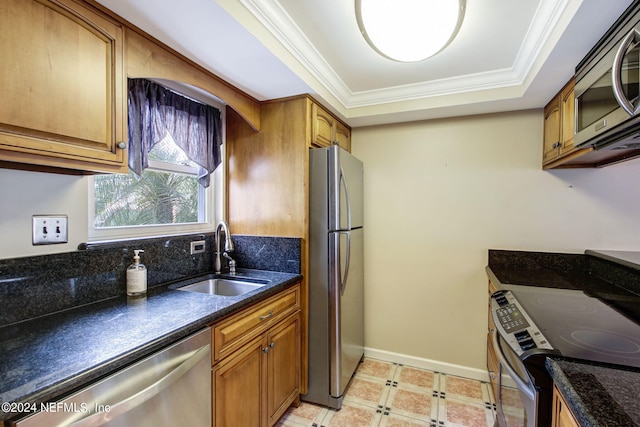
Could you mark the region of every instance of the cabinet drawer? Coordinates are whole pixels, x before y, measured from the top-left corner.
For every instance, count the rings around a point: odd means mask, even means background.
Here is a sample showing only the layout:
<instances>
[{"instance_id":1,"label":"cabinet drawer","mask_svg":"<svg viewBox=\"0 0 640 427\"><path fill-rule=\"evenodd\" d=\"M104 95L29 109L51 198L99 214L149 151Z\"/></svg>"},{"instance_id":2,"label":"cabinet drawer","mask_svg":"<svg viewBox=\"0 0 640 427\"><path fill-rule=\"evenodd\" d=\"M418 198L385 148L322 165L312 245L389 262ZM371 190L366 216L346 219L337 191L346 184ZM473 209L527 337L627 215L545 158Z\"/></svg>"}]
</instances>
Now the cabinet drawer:
<instances>
[{"instance_id":1,"label":"cabinet drawer","mask_svg":"<svg viewBox=\"0 0 640 427\"><path fill-rule=\"evenodd\" d=\"M270 326L300 308L300 285L298 284L225 319L213 326L212 333L213 352L212 357L214 363L240 347L264 331Z\"/></svg>"}]
</instances>

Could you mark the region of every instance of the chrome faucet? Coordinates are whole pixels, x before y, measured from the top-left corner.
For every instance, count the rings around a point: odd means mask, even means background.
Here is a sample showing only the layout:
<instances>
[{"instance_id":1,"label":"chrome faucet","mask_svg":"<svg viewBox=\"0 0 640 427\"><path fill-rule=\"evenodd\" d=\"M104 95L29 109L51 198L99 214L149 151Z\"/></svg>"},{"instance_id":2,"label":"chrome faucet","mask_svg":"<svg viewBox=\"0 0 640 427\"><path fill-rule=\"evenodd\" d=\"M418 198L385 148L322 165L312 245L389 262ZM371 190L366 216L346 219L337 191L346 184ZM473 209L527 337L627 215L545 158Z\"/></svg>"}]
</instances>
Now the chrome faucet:
<instances>
[{"instance_id":1,"label":"chrome faucet","mask_svg":"<svg viewBox=\"0 0 640 427\"><path fill-rule=\"evenodd\" d=\"M234 247L229 230L228 225L225 221L220 221L216 228L215 238L216 242L215 263L215 274L220 274L221 272L222 263L221 256L223 256L229 260L230 274L235 274L236 262L227 254L234 251ZM221 239L220 232L222 228L225 238L224 252L221 252Z\"/></svg>"}]
</instances>

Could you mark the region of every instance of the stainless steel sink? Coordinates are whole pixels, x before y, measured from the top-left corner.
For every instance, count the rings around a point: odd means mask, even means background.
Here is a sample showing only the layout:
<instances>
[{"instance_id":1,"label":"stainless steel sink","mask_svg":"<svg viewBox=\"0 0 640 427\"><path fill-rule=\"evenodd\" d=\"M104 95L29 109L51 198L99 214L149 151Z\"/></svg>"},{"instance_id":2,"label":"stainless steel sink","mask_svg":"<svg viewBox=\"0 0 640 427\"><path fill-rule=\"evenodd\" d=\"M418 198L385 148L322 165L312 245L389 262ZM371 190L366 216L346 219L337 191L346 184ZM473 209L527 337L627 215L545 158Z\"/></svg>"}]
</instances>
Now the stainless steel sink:
<instances>
[{"instance_id":1,"label":"stainless steel sink","mask_svg":"<svg viewBox=\"0 0 640 427\"><path fill-rule=\"evenodd\" d=\"M222 278L214 278L205 280L181 287L177 288L178 290L203 293L212 295L225 296L239 296L257 289L264 286L270 282L266 280L253 279L250 281L246 280Z\"/></svg>"}]
</instances>

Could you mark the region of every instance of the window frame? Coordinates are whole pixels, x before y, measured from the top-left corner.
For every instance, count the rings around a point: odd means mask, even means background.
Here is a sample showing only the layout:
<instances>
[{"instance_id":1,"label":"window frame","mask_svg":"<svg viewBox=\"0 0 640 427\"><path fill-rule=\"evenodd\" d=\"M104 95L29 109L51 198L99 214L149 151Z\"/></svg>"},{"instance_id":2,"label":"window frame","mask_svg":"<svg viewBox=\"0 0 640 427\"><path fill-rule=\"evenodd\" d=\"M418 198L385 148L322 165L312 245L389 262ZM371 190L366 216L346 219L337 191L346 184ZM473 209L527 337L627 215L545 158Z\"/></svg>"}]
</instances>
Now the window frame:
<instances>
[{"instance_id":1,"label":"window frame","mask_svg":"<svg viewBox=\"0 0 640 427\"><path fill-rule=\"evenodd\" d=\"M198 223L161 224L134 226L125 226L102 228L95 228L95 176L90 176L88 182L88 241L93 242L137 238L157 237L198 233L211 232L223 216L225 209L226 191L226 128L225 107L222 103L213 102L209 99L205 103L219 109L221 113L222 130L221 163L211 175L209 188L199 187L200 194L204 196L204 218L200 222L200 212ZM149 169L158 171L179 173L192 168L176 164L169 168L165 167L166 163L153 160L149 160Z\"/></svg>"}]
</instances>

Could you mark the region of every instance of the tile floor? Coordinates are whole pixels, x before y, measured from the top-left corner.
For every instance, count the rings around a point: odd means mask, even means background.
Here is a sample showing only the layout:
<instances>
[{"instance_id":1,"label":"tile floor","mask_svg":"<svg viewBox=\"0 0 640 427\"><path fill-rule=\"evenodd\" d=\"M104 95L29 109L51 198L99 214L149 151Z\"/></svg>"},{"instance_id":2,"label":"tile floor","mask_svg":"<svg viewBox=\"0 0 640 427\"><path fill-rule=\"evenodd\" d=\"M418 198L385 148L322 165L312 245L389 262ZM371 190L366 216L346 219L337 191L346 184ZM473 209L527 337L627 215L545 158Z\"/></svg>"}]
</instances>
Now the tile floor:
<instances>
[{"instance_id":1,"label":"tile floor","mask_svg":"<svg viewBox=\"0 0 640 427\"><path fill-rule=\"evenodd\" d=\"M371 426L390 427L492 427L494 423L494 404L489 384L482 382L369 358L365 358L359 367L346 394L341 411L336 411L304 402L297 408L291 407L278 423L276 427L367 427Z\"/></svg>"}]
</instances>

